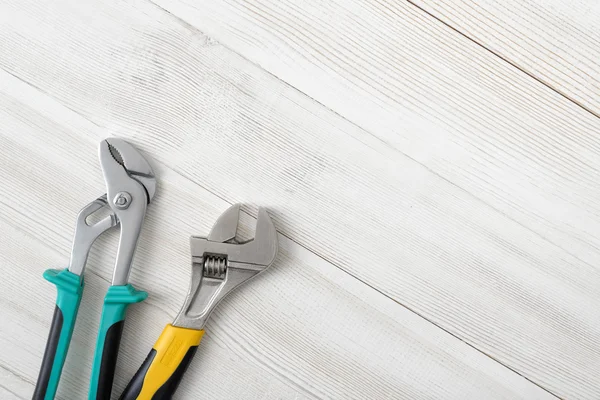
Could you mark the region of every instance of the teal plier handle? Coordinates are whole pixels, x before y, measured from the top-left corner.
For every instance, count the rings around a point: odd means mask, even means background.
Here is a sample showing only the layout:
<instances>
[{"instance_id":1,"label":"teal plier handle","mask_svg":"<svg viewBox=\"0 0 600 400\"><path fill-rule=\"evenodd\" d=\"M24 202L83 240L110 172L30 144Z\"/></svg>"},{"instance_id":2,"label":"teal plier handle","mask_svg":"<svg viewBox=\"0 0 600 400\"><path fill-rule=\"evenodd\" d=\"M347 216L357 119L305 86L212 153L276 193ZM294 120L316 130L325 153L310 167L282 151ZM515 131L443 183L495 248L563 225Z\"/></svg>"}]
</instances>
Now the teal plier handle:
<instances>
[{"instance_id":1,"label":"teal plier handle","mask_svg":"<svg viewBox=\"0 0 600 400\"><path fill-rule=\"evenodd\" d=\"M88 400L110 400L114 375L123 327L127 308L130 304L140 302L146 299L148 295L146 292L136 290L130 283L126 285L109 287L108 291L105 297L98 336L93 363L89 394Z\"/></svg>"},{"instance_id":2,"label":"teal plier handle","mask_svg":"<svg viewBox=\"0 0 600 400\"><path fill-rule=\"evenodd\" d=\"M69 347L83 291L84 283L82 277L70 272L66 269L62 270L49 269L45 271L43 275L45 279L56 285L57 291L57 296L54 314L43 358L42 364L32 399L37 400L53 400L56 393L60 377Z\"/></svg>"}]
</instances>

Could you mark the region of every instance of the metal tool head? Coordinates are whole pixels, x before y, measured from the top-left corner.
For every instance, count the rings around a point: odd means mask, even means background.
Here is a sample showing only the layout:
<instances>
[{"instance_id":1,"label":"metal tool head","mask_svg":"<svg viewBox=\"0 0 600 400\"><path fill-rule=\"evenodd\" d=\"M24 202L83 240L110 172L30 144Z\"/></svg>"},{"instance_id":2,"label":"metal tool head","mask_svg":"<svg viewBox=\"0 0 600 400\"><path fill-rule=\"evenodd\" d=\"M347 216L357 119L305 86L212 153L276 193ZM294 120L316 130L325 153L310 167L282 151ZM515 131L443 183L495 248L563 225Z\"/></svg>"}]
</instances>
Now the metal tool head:
<instances>
[{"instance_id":1,"label":"metal tool head","mask_svg":"<svg viewBox=\"0 0 600 400\"><path fill-rule=\"evenodd\" d=\"M264 208L259 208L254 239L241 243L236 240L240 205L236 204L232 206L219 217L207 238L191 237L190 241L192 257L192 280L184 306L174 321L174 325L188 328L201 329L215 307L225 296L245 282L270 266L276 258L278 247L277 232L270 217Z\"/></svg>"},{"instance_id":2,"label":"metal tool head","mask_svg":"<svg viewBox=\"0 0 600 400\"><path fill-rule=\"evenodd\" d=\"M121 187L124 182L120 179L133 179L139 182L143 187L147 194L147 203L151 202L156 190L156 180L153 171L148 162L134 147L124 140L117 138L109 138L104 140L100 143L99 156L106 183L109 190L111 185L118 186L118 190L122 189Z\"/></svg>"},{"instance_id":3,"label":"metal tool head","mask_svg":"<svg viewBox=\"0 0 600 400\"><path fill-rule=\"evenodd\" d=\"M68 270L77 275L83 275L90 249L95 240L103 233L107 230L117 225L119 221L113 212L99 221L92 224L88 221L89 217L103 208L108 208L106 195L103 195L82 208L78 215L77 220L70 261Z\"/></svg>"},{"instance_id":4,"label":"metal tool head","mask_svg":"<svg viewBox=\"0 0 600 400\"><path fill-rule=\"evenodd\" d=\"M147 205L153 198L156 188L156 180L153 172L147 160L132 146L124 140L115 138L110 138L100 142L99 155L101 165L107 188L107 198L108 204L120 222L120 237L112 283L114 285L125 285L128 280L131 265L143 221L145 216Z\"/></svg>"}]
</instances>

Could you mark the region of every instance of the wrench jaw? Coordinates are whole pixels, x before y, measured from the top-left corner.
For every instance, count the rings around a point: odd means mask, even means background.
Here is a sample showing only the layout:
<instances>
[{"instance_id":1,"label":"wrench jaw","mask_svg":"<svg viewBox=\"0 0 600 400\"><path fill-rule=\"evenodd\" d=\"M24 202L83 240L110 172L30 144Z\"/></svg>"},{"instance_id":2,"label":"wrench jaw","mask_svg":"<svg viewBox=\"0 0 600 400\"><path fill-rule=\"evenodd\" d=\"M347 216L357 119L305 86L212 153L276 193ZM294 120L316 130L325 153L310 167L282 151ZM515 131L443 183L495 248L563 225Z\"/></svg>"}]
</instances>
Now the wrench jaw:
<instances>
[{"instance_id":1,"label":"wrench jaw","mask_svg":"<svg viewBox=\"0 0 600 400\"><path fill-rule=\"evenodd\" d=\"M238 217L240 204L232 206L220 216L207 238L192 237L190 241L192 253L192 278L184 306L174 321L173 325L193 329L202 329L213 310L221 300L238 287L270 266L274 260L278 251L277 233L272 221L265 209L259 207L255 238L245 243L236 243L235 238L239 219Z\"/></svg>"},{"instance_id":2,"label":"wrench jaw","mask_svg":"<svg viewBox=\"0 0 600 400\"><path fill-rule=\"evenodd\" d=\"M236 237L238 227L239 219L240 204L238 203L231 206L218 218L206 239L207 240L215 242L226 242L234 240Z\"/></svg>"}]
</instances>

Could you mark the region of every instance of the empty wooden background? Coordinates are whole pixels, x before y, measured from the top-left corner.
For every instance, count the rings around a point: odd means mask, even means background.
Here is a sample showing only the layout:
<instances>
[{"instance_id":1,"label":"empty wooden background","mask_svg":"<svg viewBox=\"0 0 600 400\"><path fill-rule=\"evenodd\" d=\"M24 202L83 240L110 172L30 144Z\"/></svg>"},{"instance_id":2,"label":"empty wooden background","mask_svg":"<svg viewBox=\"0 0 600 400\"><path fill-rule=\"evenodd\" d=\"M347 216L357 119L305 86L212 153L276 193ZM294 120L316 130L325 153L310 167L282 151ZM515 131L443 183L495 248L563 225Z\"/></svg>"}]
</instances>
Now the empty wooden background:
<instances>
[{"instance_id":1,"label":"empty wooden background","mask_svg":"<svg viewBox=\"0 0 600 400\"><path fill-rule=\"evenodd\" d=\"M120 353L114 392L120 394L163 328L177 313L187 291L190 263L188 236L206 234L219 214L234 202L243 202L243 231L250 237L257 206L267 206L278 228L281 252L273 268L223 302L213 315L199 351L178 392L177 399L600 399L600 4L593 0L407 0L52 0L0 0L0 267L0 399L31 398L52 315L56 290L40 276L45 269L67 266L77 210L105 191L96 153L99 141L111 135L129 139L151 159L160 182L139 245L130 281L151 294L148 301L130 308ZM86 271L86 291L57 396L62 400L85 399L101 305L111 275L117 235L112 231L95 244Z\"/></svg>"}]
</instances>

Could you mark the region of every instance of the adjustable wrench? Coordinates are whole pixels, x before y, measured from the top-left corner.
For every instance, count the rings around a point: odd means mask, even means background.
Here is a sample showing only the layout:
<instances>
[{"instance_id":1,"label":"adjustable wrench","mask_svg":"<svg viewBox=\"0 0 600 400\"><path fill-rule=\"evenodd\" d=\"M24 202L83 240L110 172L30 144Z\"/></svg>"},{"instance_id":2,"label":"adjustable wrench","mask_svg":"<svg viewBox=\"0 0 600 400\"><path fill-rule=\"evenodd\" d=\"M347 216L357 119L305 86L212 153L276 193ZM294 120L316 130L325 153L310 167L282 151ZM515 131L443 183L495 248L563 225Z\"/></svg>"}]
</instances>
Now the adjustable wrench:
<instances>
[{"instance_id":1,"label":"adjustable wrench","mask_svg":"<svg viewBox=\"0 0 600 400\"><path fill-rule=\"evenodd\" d=\"M233 290L271 265L278 251L277 233L272 221L265 209L259 207L255 236L253 240L240 244L235 240L238 224L239 204L236 204L223 213L218 219L207 238L191 237L192 271L191 283L184 305L172 324L167 325L145 360L122 394L119 400L166 400L171 399L177 388L195 353L204 333L204 326L211 313L220 301Z\"/></svg>"}]
</instances>

